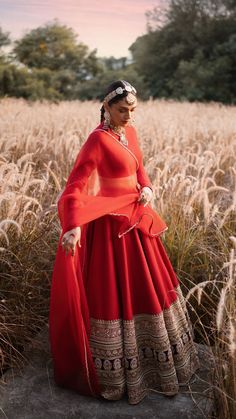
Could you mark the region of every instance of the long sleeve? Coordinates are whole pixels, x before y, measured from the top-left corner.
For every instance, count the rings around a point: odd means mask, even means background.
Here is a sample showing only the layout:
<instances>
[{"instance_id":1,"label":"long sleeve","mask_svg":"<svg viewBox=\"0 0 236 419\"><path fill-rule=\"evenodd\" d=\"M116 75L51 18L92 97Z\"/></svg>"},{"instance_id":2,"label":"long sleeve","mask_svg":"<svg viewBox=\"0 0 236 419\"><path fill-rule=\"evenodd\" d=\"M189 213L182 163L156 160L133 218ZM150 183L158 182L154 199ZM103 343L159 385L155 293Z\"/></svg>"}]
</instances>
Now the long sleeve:
<instances>
[{"instance_id":1,"label":"long sleeve","mask_svg":"<svg viewBox=\"0 0 236 419\"><path fill-rule=\"evenodd\" d=\"M65 189L73 190L74 188L82 192L87 183L88 178L97 165L100 159L99 146L99 133L91 133L86 141L83 145L76 159L75 163L71 172L67 180Z\"/></svg>"},{"instance_id":2,"label":"long sleeve","mask_svg":"<svg viewBox=\"0 0 236 419\"><path fill-rule=\"evenodd\" d=\"M137 170L137 179L139 184L141 188L146 186L150 188L153 192L152 184L150 179L147 173L143 164L143 157L141 149L140 149L138 137L136 131L136 130L133 126L133 132L135 136L136 140L136 144L138 152L138 156L139 166Z\"/></svg>"},{"instance_id":3,"label":"long sleeve","mask_svg":"<svg viewBox=\"0 0 236 419\"><path fill-rule=\"evenodd\" d=\"M139 167L137 171L137 178L138 182L142 188L143 187L146 186L153 190L151 181L144 167L143 163L143 159L142 156L139 162Z\"/></svg>"},{"instance_id":4,"label":"long sleeve","mask_svg":"<svg viewBox=\"0 0 236 419\"><path fill-rule=\"evenodd\" d=\"M61 223L64 232L72 229L80 225L80 221L78 217L78 209L85 207L88 194L88 180L93 171L97 166L100 160L99 133L91 133L86 141L83 145L76 159L75 163L66 183L64 190L58 201L58 210Z\"/></svg>"}]
</instances>

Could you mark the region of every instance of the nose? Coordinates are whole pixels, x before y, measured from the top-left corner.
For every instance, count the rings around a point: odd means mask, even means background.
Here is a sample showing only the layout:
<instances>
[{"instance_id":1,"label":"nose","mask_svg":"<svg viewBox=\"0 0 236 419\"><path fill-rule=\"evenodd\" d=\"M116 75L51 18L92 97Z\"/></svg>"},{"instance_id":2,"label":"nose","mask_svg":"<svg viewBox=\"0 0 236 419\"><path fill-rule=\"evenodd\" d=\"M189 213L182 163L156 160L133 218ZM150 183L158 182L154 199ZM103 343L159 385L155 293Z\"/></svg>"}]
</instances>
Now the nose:
<instances>
[{"instance_id":1,"label":"nose","mask_svg":"<svg viewBox=\"0 0 236 419\"><path fill-rule=\"evenodd\" d=\"M126 114L126 118L124 119L129 120L131 119L131 111L128 110Z\"/></svg>"}]
</instances>

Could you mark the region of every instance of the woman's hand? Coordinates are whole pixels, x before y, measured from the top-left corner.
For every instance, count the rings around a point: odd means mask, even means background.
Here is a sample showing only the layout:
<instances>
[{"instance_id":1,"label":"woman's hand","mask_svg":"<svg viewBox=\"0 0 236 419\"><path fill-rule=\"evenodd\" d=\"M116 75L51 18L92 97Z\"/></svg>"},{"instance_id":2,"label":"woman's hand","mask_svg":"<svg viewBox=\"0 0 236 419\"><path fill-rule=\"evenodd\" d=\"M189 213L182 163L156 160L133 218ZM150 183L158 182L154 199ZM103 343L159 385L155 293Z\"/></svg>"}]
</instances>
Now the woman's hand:
<instances>
[{"instance_id":1,"label":"woman's hand","mask_svg":"<svg viewBox=\"0 0 236 419\"><path fill-rule=\"evenodd\" d=\"M147 187L142 187L140 191L140 195L138 201L140 204L144 204L145 207L151 200L153 196L153 193L151 188Z\"/></svg>"},{"instance_id":2,"label":"woman's hand","mask_svg":"<svg viewBox=\"0 0 236 419\"><path fill-rule=\"evenodd\" d=\"M67 255L71 249L72 256L74 256L75 252L75 248L77 243L77 241L80 248L81 246L81 241L80 243L81 237L81 227L77 227L68 231L63 235L61 243L63 250L65 250L66 254Z\"/></svg>"}]
</instances>

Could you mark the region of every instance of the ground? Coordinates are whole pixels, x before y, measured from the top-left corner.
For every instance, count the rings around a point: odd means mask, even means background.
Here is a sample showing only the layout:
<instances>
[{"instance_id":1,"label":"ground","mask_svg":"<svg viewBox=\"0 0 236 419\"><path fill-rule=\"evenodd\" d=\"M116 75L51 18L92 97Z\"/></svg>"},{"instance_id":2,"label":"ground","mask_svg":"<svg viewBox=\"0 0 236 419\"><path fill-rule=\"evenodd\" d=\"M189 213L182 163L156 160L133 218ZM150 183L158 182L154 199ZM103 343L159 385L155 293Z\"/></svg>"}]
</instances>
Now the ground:
<instances>
[{"instance_id":1,"label":"ground","mask_svg":"<svg viewBox=\"0 0 236 419\"><path fill-rule=\"evenodd\" d=\"M4 374L0 387L0 418L11 419L135 419L194 419L213 418L215 407L211 383L214 369L214 363L210 351L205 345L197 344L201 365L201 369L191 378L190 387L182 388L176 396L168 398L153 391L140 403L136 405L129 405L126 398L119 401L100 400L90 397L84 397L73 391L56 386L53 377L53 370L49 344L48 331L48 326L36 337L33 346L27 348L26 357L30 360L23 370L19 371L11 369Z\"/></svg>"}]
</instances>

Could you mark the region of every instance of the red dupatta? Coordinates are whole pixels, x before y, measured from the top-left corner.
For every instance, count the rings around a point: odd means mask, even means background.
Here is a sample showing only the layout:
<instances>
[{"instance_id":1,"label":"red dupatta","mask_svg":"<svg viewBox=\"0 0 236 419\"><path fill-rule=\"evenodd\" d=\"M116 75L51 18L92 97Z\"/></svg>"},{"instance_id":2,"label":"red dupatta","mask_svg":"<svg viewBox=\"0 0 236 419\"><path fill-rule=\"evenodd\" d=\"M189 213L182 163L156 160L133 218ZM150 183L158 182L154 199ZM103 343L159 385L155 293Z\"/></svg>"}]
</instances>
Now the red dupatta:
<instances>
[{"instance_id":1,"label":"red dupatta","mask_svg":"<svg viewBox=\"0 0 236 419\"><path fill-rule=\"evenodd\" d=\"M118 139L110 130L104 131L101 123L90 135L80 150L63 192L58 202L58 211L62 229L53 270L50 301L49 327L51 348L54 367L54 377L57 384L76 390L81 394L98 396L100 391L89 345L90 328L89 313L83 281L83 259L85 255L84 243L87 223L106 214L116 217L120 220L118 236L121 237L133 228L139 228L145 234L156 236L164 232L168 227L150 205L145 206L138 203L140 187L147 186L152 187L150 180L145 171L135 129L131 127L126 127L126 135L129 141L128 148L121 144ZM77 226L81 226L82 235L81 240L82 248L76 246L75 255L66 255L61 246L61 239L64 233Z\"/></svg>"}]
</instances>

